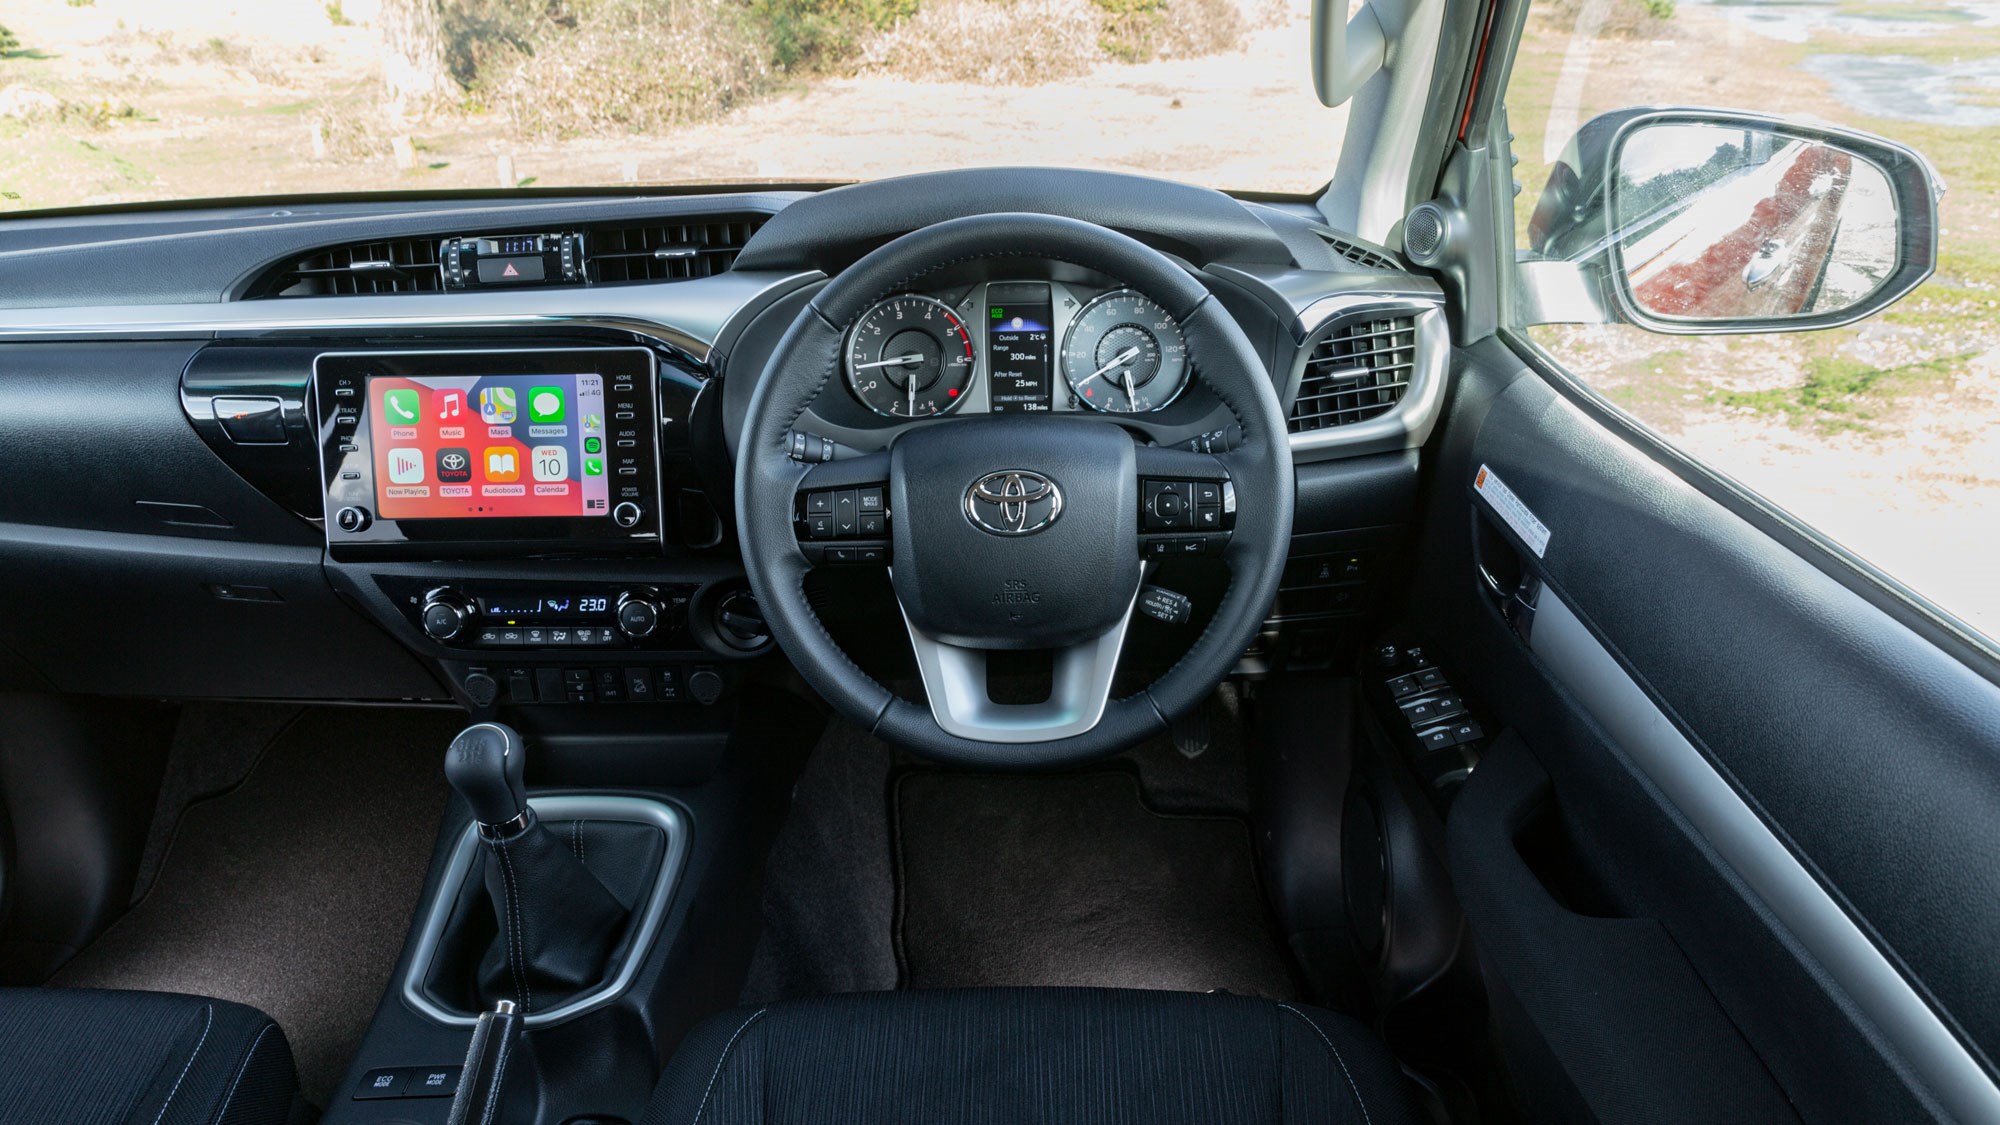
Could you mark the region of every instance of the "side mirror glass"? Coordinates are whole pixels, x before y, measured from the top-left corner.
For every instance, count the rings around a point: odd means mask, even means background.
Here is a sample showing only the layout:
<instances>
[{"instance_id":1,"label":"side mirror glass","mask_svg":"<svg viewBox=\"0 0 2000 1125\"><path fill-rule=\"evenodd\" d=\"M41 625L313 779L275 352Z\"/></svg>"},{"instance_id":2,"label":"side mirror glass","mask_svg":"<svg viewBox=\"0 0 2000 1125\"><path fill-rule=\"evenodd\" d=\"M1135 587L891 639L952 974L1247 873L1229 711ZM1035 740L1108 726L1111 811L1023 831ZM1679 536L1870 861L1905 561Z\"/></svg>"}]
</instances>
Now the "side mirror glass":
<instances>
[{"instance_id":1,"label":"side mirror glass","mask_svg":"<svg viewBox=\"0 0 2000 1125\"><path fill-rule=\"evenodd\" d=\"M1542 258L1559 257L1598 273L1609 316L1668 334L1786 331L1837 326L1870 316L1914 289L1935 269L1938 183L1923 158L1901 145L1857 132L1794 124L1755 115L1703 110L1626 110L1588 122L1557 167L1529 233Z\"/></svg>"}]
</instances>

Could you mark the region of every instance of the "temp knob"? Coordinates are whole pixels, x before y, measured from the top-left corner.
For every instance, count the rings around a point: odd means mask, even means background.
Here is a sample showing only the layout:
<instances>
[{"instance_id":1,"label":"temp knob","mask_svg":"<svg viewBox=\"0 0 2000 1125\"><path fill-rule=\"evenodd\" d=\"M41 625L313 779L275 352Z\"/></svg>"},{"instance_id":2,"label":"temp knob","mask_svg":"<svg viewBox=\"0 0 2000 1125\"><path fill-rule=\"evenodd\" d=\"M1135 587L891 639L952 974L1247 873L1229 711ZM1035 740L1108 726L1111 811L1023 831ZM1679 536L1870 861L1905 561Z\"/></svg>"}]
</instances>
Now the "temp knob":
<instances>
[{"instance_id":1,"label":"temp knob","mask_svg":"<svg viewBox=\"0 0 2000 1125\"><path fill-rule=\"evenodd\" d=\"M465 596L448 588L441 588L427 593L420 615L421 625L426 634L436 641L447 642L457 639L464 634L474 612L472 604Z\"/></svg>"},{"instance_id":2,"label":"temp knob","mask_svg":"<svg viewBox=\"0 0 2000 1125\"><path fill-rule=\"evenodd\" d=\"M654 633L660 624L663 608L656 593L650 590L630 590L621 595L617 605L616 615L618 626L625 635L633 639L642 639Z\"/></svg>"}]
</instances>

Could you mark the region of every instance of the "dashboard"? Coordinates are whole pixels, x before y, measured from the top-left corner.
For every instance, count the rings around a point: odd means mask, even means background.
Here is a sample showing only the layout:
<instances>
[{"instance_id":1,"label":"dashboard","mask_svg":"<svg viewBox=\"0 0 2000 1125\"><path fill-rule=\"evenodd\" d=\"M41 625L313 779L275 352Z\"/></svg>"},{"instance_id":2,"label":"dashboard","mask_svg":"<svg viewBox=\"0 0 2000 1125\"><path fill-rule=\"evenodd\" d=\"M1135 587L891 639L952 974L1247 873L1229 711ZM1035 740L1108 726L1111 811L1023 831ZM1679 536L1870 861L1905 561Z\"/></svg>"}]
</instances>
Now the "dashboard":
<instances>
[{"instance_id":1,"label":"dashboard","mask_svg":"<svg viewBox=\"0 0 2000 1125\"><path fill-rule=\"evenodd\" d=\"M830 276L900 233L965 214L1038 209L1128 232L1182 262L1243 328L1291 414L1300 485L1296 589L1282 594L1272 620L1330 629L1364 611L1389 575L1415 487L1417 456L1441 408L1449 347L1439 287L1382 250L1323 228L1309 205L1247 204L1208 190L1103 173L1007 169L923 176L826 191L508 200L378 200L37 217L5 223L11 246L0 259L0 439L45 455L0 460L0 572L23 608L0 628L0 685L172 697L446 699L474 706L716 702L769 647L746 593L733 525L733 447L769 355ZM916 276L844 326L840 366L795 424L803 461L835 461L884 449L908 430L1014 413L1097 415L1156 445L1202 448L1230 442L1230 414L1206 387L1174 320L1121 280L1027 252ZM82 596L116 629L80 633L65 608ZM838 559L881 565L884 554L841 548Z\"/></svg>"}]
</instances>

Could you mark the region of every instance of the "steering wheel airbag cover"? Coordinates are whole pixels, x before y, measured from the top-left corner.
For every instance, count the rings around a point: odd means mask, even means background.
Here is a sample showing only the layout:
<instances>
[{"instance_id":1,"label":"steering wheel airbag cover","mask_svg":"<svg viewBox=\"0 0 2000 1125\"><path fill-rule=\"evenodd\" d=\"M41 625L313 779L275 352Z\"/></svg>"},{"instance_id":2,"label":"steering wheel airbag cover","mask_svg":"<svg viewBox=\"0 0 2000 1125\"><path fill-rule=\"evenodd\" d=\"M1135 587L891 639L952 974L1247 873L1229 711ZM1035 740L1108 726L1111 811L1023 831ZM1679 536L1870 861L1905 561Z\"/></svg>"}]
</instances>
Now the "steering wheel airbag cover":
<instances>
[{"instance_id":1,"label":"steering wheel airbag cover","mask_svg":"<svg viewBox=\"0 0 2000 1125\"><path fill-rule=\"evenodd\" d=\"M1270 378L1238 326L1193 276L1160 253L1118 233L1075 220L1033 214L996 214L952 220L905 235L868 255L824 288L785 334L753 396L739 454L736 501L746 569L774 635L803 676L845 717L906 750L955 765L1024 768L1073 765L1114 753L1165 729L1170 719L1197 706L1231 670L1263 620L1275 595L1289 544L1293 510L1293 477L1283 414ZM1046 742L994 743L958 737L942 730L926 707L896 698L855 665L835 643L808 606L802 582L810 566L793 538L794 493L807 469L787 456L788 434L796 420L837 375L844 332L867 307L926 273L955 262L1010 257L1059 260L1105 273L1146 294L1182 323L1194 369L1233 414L1245 433L1243 443L1220 459L1234 482L1237 501L1234 532L1226 556L1232 580L1205 629L1179 663L1148 689L1110 702L1097 726L1082 734ZM998 425L1000 420L962 419L935 423L940 430ZM905 560L900 535L891 564ZM1130 560L1139 565L1135 536Z\"/></svg>"}]
</instances>

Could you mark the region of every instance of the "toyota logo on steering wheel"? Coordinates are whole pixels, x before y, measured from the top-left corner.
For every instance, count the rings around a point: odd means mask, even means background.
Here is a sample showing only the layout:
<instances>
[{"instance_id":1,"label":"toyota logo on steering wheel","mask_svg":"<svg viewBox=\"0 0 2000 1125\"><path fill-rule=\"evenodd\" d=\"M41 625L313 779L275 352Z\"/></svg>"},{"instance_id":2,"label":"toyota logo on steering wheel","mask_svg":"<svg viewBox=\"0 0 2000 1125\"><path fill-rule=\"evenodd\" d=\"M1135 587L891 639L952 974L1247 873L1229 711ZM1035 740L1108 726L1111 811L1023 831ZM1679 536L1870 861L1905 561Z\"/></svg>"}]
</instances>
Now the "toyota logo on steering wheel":
<instances>
[{"instance_id":1,"label":"toyota logo on steering wheel","mask_svg":"<svg viewBox=\"0 0 2000 1125\"><path fill-rule=\"evenodd\" d=\"M1062 494L1054 481L1036 472L1012 469L987 474L974 481L965 495L965 512L969 521L980 530L999 536L1021 536L1040 532L1055 522L1063 508Z\"/></svg>"}]
</instances>

